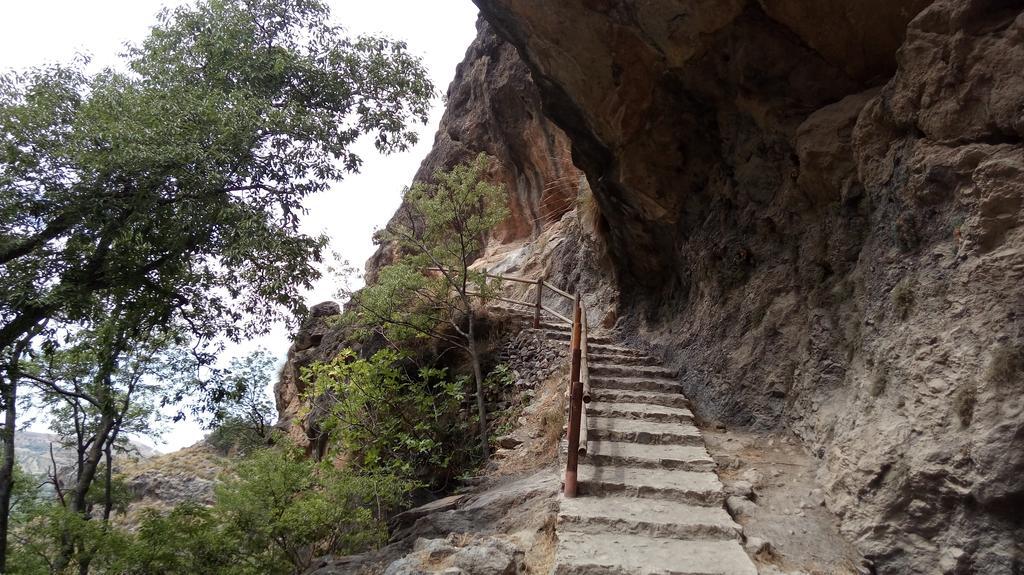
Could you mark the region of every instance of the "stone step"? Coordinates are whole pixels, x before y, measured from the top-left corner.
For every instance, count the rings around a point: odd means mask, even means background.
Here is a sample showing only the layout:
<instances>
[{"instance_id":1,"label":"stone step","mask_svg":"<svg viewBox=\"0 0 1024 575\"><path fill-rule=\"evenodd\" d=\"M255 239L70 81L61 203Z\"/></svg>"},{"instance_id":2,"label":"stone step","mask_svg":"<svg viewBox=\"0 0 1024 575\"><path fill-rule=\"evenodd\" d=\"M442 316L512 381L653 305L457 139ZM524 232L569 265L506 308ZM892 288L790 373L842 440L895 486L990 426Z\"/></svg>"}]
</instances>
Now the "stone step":
<instances>
[{"instance_id":1,"label":"stone step","mask_svg":"<svg viewBox=\"0 0 1024 575\"><path fill-rule=\"evenodd\" d=\"M688 408L671 407L648 403L615 402L591 401L587 406L587 416L628 418L636 420L665 422L670 423L692 423L694 419L693 413Z\"/></svg>"},{"instance_id":2,"label":"stone step","mask_svg":"<svg viewBox=\"0 0 1024 575\"><path fill-rule=\"evenodd\" d=\"M619 534L594 534L567 532L560 540L556 553L554 575L757 575L757 570L738 542L732 541L681 540Z\"/></svg>"},{"instance_id":3,"label":"stone step","mask_svg":"<svg viewBox=\"0 0 1024 575\"><path fill-rule=\"evenodd\" d=\"M539 329L551 331L570 332L572 328L571 324L567 324L560 322L547 321L541 320ZM530 321L530 325L532 328L532 318Z\"/></svg>"},{"instance_id":4,"label":"stone step","mask_svg":"<svg viewBox=\"0 0 1024 575\"><path fill-rule=\"evenodd\" d=\"M674 381L677 371L657 365L627 365L611 363L605 363L591 362L590 367L590 372L592 376L608 377L612 376L633 378L640 377L657 378L670 380Z\"/></svg>"},{"instance_id":5,"label":"stone step","mask_svg":"<svg viewBox=\"0 0 1024 575\"><path fill-rule=\"evenodd\" d=\"M610 364L629 365L652 366L660 365L660 361L644 354L636 354L605 352L596 353L594 352L589 352L589 361L593 364Z\"/></svg>"},{"instance_id":6,"label":"stone step","mask_svg":"<svg viewBox=\"0 0 1024 575\"><path fill-rule=\"evenodd\" d=\"M689 471L713 471L717 467L703 445L656 445L625 442L590 440L588 444L588 451L581 461L586 464L601 466L606 465L650 468L679 469ZM563 441L561 446L563 454L567 451L567 442Z\"/></svg>"},{"instance_id":7,"label":"stone step","mask_svg":"<svg viewBox=\"0 0 1024 575\"><path fill-rule=\"evenodd\" d=\"M548 330L543 333L548 339L556 341L562 341L569 342L571 335L569 331ZM606 345L614 343L616 341L612 336L596 335L590 335L588 338L588 343L593 344Z\"/></svg>"},{"instance_id":8,"label":"stone step","mask_svg":"<svg viewBox=\"0 0 1024 575\"><path fill-rule=\"evenodd\" d=\"M620 389L595 386L595 380L591 380L592 387L591 392L592 402L623 403L645 403L669 407L686 408L691 408L690 402L680 391L664 392L652 391L648 390Z\"/></svg>"},{"instance_id":9,"label":"stone step","mask_svg":"<svg viewBox=\"0 0 1024 575\"><path fill-rule=\"evenodd\" d=\"M600 344L588 343L588 354L601 354L603 353L633 356L647 357L646 352L619 345L609 344Z\"/></svg>"},{"instance_id":10,"label":"stone step","mask_svg":"<svg viewBox=\"0 0 1024 575\"><path fill-rule=\"evenodd\" d=\"M579 464L577 470L578 494L582 496L620 496L670 500L689 504L720 507L724 500L722 485L714 472L704 472L643 468L622 466Z\"/></svg>"},{"instance_id":11,"label":"stone step","mask_svg":"<svg viewBox=\"0 0 1024 575\"><path fill-rule=\"evenodd\" d=\"M579 497L561 499L557 530L592 534L615 533L684 539L727 540L741 540L742 530L722 507L697 506L671 501L623 497Z\"/></svg>"},{"instance_id":12,"label":"stone step","mask_svg":"<svg viewBox=\"0 0 1024 575\"><path fill-rule=\"evenodd\" d=\"M634 377L599 375L592 371L590 381L591 389L610 389L640 391L652 391L666 393L683 393L681 384L672 379L653 377Z\"/></svg>"},{"instance_id":13,"label":"stone step","mask_svg":"<svg viewBox=\"0 0 1024 575\"><path fill-rule=\"evenodd\" d=\"M694 425L633 420L626 418L588 417L588 439L596 441L606 441L629 442L647 444L696 445L703 446L703 439L698 429Z\"/></svg>"}]
</instances>

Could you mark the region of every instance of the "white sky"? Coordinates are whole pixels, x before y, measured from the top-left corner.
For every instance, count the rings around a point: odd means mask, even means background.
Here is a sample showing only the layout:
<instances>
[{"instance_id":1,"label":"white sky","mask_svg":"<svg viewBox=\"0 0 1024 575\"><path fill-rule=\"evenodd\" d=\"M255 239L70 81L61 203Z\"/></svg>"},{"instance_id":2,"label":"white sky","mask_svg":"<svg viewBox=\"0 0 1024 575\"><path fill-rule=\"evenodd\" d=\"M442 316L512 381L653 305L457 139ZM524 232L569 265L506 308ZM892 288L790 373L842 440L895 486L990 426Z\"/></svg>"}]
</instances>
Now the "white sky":
<instances>
[{"instance_id":1,"label":"white sky","mask_svg":"<svg viewBox=\"0 0 1024 575\"><path fill-rule=\"evenodd\" d=\"M381 33L407 42L411 51L421 56L439 93L428 125L420 129L420 143L408 152L380 157L370 144L359 147L364 163L361 173L349 177L329 192L310 200L303 225L309 233L326 232L332 239L332 249L360 268L374 250L370 240L374 228L383 225L397 207L402 187L408 185L431 144L444 107L440 100L475 34L476 8L470 0L329 0L335 20L353 34ZM160 7L185 3L180 0L0 0L0 70L23 68L47 62L68 61L77 53L90 54L94 68L117 66L124 42L139 42L144 38ZM164 452L190 445L202 437L202 431L194 424L186 422L174 425L156 446ZM239 353L262 346L283 358L289 344L287 332L280 326L272 334L241 346ZM325 280L307 295L310 305L333 297L337 286ZM34 430L47 431L45 424L35 424Z\"/></svg>"}]
</instances>

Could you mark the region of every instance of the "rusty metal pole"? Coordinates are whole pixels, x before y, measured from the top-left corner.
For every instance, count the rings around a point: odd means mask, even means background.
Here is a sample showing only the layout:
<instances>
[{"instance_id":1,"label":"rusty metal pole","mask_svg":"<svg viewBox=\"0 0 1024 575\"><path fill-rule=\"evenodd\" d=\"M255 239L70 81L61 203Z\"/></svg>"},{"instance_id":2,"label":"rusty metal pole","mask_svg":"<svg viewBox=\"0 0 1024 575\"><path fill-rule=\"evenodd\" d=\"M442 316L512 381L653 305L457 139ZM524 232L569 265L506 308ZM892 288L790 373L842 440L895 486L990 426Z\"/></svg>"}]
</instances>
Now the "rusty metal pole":
<instances>
[{"instance_id":1,"label":"rusty metal pole","mask_svg":"<svg viewBox=\"0 0 1024 575\"><path fill-rule=\"evenodd\" d=\"M540 322L542 307L543 276L537 279L536 286L536 291L535 306L533 324L534 329L540 328Z\"/></svg>"},{"instance_id":2,"label":"rusty metal pole","mask_svg":"<svg viewBox=\"0 0 1024 575\"><path fill-rule=\"evenodd\" d=\"M569 419L567 435L568 445L567 461L564 479L564 497L575 497L577 492L577 475L582 405L582 383L580 379L581 351L580 345L581 339L581 310L579 302L579 294L577 293L574 298L573 324L571 354L570 384Z\"/></svg>"}]
</instances>

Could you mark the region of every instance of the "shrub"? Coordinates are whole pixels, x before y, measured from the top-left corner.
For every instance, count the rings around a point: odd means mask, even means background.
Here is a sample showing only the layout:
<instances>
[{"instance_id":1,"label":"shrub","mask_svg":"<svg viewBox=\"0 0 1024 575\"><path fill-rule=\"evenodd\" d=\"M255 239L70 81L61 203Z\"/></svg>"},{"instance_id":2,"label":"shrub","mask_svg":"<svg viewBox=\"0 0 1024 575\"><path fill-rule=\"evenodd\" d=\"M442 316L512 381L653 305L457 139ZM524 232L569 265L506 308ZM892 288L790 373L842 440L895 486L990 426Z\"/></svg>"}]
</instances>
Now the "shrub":
<instances>
[{"instance_id":1,"label":"shrub","mask_svg":"<svg viewBox=\"0 0 1024 575\"><path fill-rule=\"evenodd\" d=\"M371 473L337 468L327 462L313 462L292 446L261 450L239 464L236 477L217 487L216 504L211 508L190 504L179 505L168 516L151 511L144 516L129 552L122 555L113 572L132 574L282 575L305 572L314 558L329 553L345 555L365 551L382 545L387 539L385 514L402 504L415 485L386 473Z\"/></svg>"},{"instance_id":2,"label":"shrub","mask_svg":"<svg viewBox=\"0 0 1024 575\"><path fill-rule=\"evenodd\" d=\"M468 381L464 378L449 379L445 369L421 368L411 375L402 367L406 357L392 350L381 350L368 359L357 359L355 352L346 348L329 362L316 363L302 371L308 387L308 399L327 395L334 399L320 424L337 450L354 457L353 463L367 470L388 472L403 477L429 479L439 488L458 476L475 460L468 439L472 420L461 410Z\"/></svg>"}]
</instances>

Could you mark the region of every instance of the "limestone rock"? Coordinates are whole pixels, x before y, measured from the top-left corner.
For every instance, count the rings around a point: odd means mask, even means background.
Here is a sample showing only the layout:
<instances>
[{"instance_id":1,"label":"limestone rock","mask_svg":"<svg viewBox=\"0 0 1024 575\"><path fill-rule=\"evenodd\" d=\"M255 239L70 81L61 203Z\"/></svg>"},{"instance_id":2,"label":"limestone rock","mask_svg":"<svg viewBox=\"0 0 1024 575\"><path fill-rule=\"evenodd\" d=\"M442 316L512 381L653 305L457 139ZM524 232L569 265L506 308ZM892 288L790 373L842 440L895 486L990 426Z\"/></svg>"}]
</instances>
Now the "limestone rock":
<instances>
[{"instance_id":1,"label":"limestone rock","mask_svg":"<svg viewBox=\"0 0 1024 575\"><path fill-rule=\"evenodd\" d=\"M746 515L750 515L757 507L757 504L744 497L735 495L731 495L726 498L725 505L731 515L735 518L739 519Z\"/></svg>"}]
</instances>

